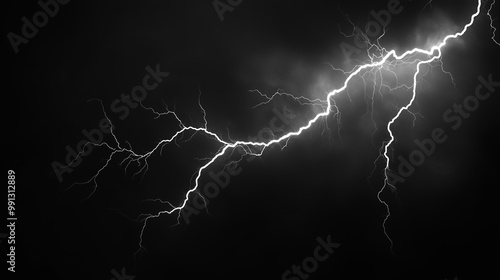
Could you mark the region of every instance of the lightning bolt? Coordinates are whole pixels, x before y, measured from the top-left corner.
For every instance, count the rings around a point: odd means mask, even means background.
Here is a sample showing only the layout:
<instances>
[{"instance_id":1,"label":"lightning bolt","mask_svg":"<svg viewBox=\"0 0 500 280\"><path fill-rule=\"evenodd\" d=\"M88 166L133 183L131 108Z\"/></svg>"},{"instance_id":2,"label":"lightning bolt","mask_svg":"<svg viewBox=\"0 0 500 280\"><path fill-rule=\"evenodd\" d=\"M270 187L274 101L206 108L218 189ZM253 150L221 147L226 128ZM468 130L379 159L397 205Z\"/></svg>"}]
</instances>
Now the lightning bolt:
<instances>
[{"instance_id":1,"label":"lightning bolt","mask_svg":"<svg viewBox=\"0 0 500 280\"><path fill-rule=\"evenodd\" d=\"M487 12L487 14L490 20L490 27L492 31L492 38L491 36L492 41L496 43L496 44L500 46L500 44L495 38L496 29L493 24L494 20L491 15L491 13L490 13L496 1L497 0L493 0Z\"/></svg>"},{"instance_id":2,"label":"lightning bolt","mask_svg":"<svg viewBox=\"0 0 500 280\"><path fill-rule=\"evenodd\" d=\"M138 221L142 222L138 252L143 249L143 237L148 221L166 214L170 215L176 213L178 224L181 212L188 202L190 195L199 195L205 201L203 197L198 190L200 179L206 170L227 154L231 155L238 149L242 149L243 153L240 159L247 155L260 156L271 146L285 142L285 146L291 138L298 136L310 128L319 120L327 117L333 113L336 115L341 113L332 97L347 90L349 82L358 75L365 79L366 75L373 74L374 79L378 76L382 80L381 69L385 70L397 76L393 69L402 64L416 64L416 70L413 76L413 85L399 84L390 90L404 88L412 91L411 100L397 111L396 115L387 123L386 129L390 137L389 141L384 141L380 150L385 163L384 172L384 183L377 195L378 201L386 207L386 213L382 225L384 233L390 243L392 251L393 243L386 230L386 223L391 214L389 205L380 196L387 187L396 188L389 183L390 161L389 150L395 139L393 132L391 128L405 111L415 116L410 110L417 96L417 84L423 65L429 65L433 62L439 62L443 71L451 76L448 72L444 71L441 60L443 47L451 40L463 36L475 21L481 10L482 1L478 0L476 11L471 15L470 20L461 31L454 34L448 35L437 44L428 49L415 48L399 54L394 50L387 50L379 45L379 41L386 33L378 38L376 43L369 43L368 55L370 59L369 63L357 65L350 71L346 71L332 67L333 69L342 71L346 77L342 86L328 93L324 99L311 99L300 96L296 96L281 92L276 93L270 97L255 90L250 92L258 94L267 100L255 106L266 105L277 96L289 96L302 105L318 106L322 110L305 124L296 130L274 138L266 142L254 141L241 141L225 140L220 136L209 129L206 112L201 103L201 96L198 100L198 104L203 114L203 126L190 126L185 124L176 113L175 109L171 110L164 104L165 112L158 112L151 108L141 105L144 109L152 112L156 118L171 116L176 120L179 128L171 137L160 141L149 151L145 153L136 153L129 143L125 142L129 147L124 146L115 135L113 122L107 116L101 101L101 106L105 116L111 125L111 134L114 141L114 146L105 142L100 144L88 143L88 145L103 146L107 147L111 152L104 165L88 181L75 183L70 186L93 184L93 190L89 197L93 194L98 187L97 181L100 174L110 163L116 155L123 154L128 155L119 164L125 164L125 172L132 162L141 167L134 175L145 174L149 169L148 159L156 152L162 152L164 146L171 143L177 144L177 141L182 141L184 136L191 134L187 141L196 134L201 133L221 145L213 157L202 159L205 163L193 174L194 184L185 194L184 199L180 205L175 205L169 202L158 199L148 200L166 205L167 210L160 211L155 214L143 214L138 217ZM495 29L490 12L495 2L494 0L486 13L490 20L490 26L493 34L492 39L496 44L500 45L495 39ZM373 112L373 98L376 91L375 84L372 93L372 114ZM417 59L423 55L426 59ZM426 6L431 5L431 0Z\"/></svg>"}]
</instances>

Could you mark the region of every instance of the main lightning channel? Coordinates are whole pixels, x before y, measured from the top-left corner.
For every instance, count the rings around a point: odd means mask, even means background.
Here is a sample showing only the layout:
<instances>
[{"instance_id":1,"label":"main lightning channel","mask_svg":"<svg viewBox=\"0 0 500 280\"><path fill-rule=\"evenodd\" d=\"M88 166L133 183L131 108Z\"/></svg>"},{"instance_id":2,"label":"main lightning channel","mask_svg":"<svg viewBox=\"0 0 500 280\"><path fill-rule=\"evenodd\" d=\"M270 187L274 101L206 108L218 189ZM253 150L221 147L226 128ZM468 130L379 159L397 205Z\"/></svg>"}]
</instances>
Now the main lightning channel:
<instances>
[{"instance_id":1,"label":"main lightning channel","mask_svg":"<svg viewBox=\"0 0 500 280\"><path fill-rule=\"evenodd\" d=\"M395 138L391 128L405 110L409 112L409 110L416 98L417 90L417 80L422 65L438 60L442 57L442 49L449 40L463 36L473 24L480 13L482 0L478 0L476 12L470 16L470 20L461 31L447 36L440 42L428 50L415 48L398 55L395 50L388 51L382 48L384 55L376 62L372 56L370 63L355 66L352 71L343 73L348 74L345 80L343 86L328 93L324 100L308 100L313 104L320 105L324 110L316 115L296 131L290 132L278 138L265 142L243 141L226 141L221 137L208 129L208 123L206 119L206 113L200 103L200 107L203 112L204 127L186 126L180 119L175 112L170 110L165 105L167 112L159 113L150 108L144 108L150 110L159 117L165 115L173 115L176 119L180 128L171 138L162 140L149 152L142 154L134 152L132 147L124 149L114 133L114 127L110 119L106 116L112 127L111 133L118 148L114 148L106 143L94 145L107 147L113 151L105 164L92 178L85 182L75 184L85 184L94 183L94 192L97 187L97 179L101 171L107 167L114 155L121 153L129 154L122 163L128 161L127 167L132 162L144 161L144 165L136 174L147 171L149 157L158 150L162 150L163 146L174 141L186 132L203 133L217 141L221 146L215 155L197 170L194 182L194 186L187 191L181 204L177 206L167 202L171 209L147 215L141 220L143 223L140 235L139 250L143 248L142 244L144 231L149 220L167 214L179 213L177 219L179 221L182 209L187 205L190 195L198 191L199 182L204 172L208 168L228 151L233 151L239 147L243 148L246 155L261 156L268 147L288 140L293 137L298 136L308 129L320 119L329 116L333 109L337 109L332 97L346 90L350 81L364 70L382 66L391 59L398 61L417 54L425 55L431 58L423 61L419 61L413 78L412 98L407 105L399 109L397 113L388 123L386 128L390 136L389 141L383 143L382 150L385 161L384 176L384 184L377 194L378 200L386 207L387 213L384 218L383 225L384 234L390 242L392 251L393 243L386 231L385 225L391 214L389 206L380 196L387 186L395 187L389 183L390 159L388 150ZM493 35L492 39L496 44L494 30L490 13L494 0L487 13L490 19ZM249 147L259 148L258 152L252 152ZM305 100L301 96L295 100Z\"/></svg>"}]
</instances>

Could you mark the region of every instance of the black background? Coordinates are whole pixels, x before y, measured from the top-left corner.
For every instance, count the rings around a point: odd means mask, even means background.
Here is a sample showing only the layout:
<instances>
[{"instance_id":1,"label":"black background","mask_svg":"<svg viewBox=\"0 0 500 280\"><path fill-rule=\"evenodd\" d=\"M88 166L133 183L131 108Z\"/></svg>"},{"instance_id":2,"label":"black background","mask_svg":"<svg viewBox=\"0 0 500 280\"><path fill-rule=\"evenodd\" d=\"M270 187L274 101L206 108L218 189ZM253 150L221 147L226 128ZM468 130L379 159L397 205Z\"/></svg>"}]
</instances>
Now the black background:
<instances>
[{"instance_id":1,"label":"black background","mask_svg":"<svg viewBox=\"0 0 500 280\"><path fill-rule=\"evenodd\" d=\"M314 279L471 279L500 279L497 268L499 243L498 204L497 124L498 89L455 132L442 118L443 112L473 93L480 75L500 80L497 63L499 46L494 44L484 6L472 29L462 38L444 49L443 67L454 75L456 88L437 66L420 81L417 102L413 109L423 115L412 128L412 118L406 113L395 127L394 159L415 149L413 140L427 138L435 127L443 127L449 138L394 193L386 189L381 196L390 205L392 214L385 227L394 244L393 253L381 227L387 209L375 197L382 186L382 160L378 160L374 175L368 180L383 141L389 138L383 129L396 110L381 110L376 135L367 129L365 92L358 79L346 92L334 97L343 115L339 136L334 118L322 121L290 142L283 152L275 145L256 161L241 163L242 174L232 177L229 186L210 202L208 210L176 226L176 214L149 220L143 235L143 249L137 254L142 223L132 221L140 214L166 210L157 203L144 203L144 199L160 198L179 205L200 162L193 158L210 156L220 147L200 135L189 142L171 146L150 158L150 169L143 178L131 176L139 169L132 164L126 173L118 164L123 157L115 159L98 178L96 192L91 184L68 188L74 183L89 180L104 164L110 150L98 148L59 183L51 167L53 161L64 162L66 145L73 147L84 138L81 131L95 128L104 116L99 103L88 99L99 98L116 127L116 136L122 141L128 140L140 153L152 149L159 140L172 136L178 126L171 118L154 119L152 114L138 107L123 122L108 110L112 101L142 82L147 66L157 66L171 74L148 97L144 104L161 111L163 102L174 108L188 125L203 126L198 97L206 111L210 129L226 138L228 128L232 138L245 140L267 125L272 116L273 103L254 110L250 108L264 100L248 90L257 89L270 95L280 88L293 94L319 97L340 86L344 78L323 62L347 69L352 64L344 59L338 44L353 41L339 34L351 30L346 14L360 27L370 20L370 11L384 9L388 1L244 1L220 20L210 1L71 1L15 54L7 38L8 32L20 33L22 16L30 17L40 8L35 1L4 1L2 11L3 51L5 168L17 171L16 276L27 274L54 279L112 279L111 269L125 270L139 279L281 279L283 272L312 254L319 236L342 244L309 278ZM418 35L437 27L431 19L445 19L457 28L467 23L476 6L475 1L435 1L426 6L426 1L402 1L403 13L394 16L382 44L402 50L414 47ZM304 108L295 112L299 123L309 119L311 111ZM211 170L220 172L223 163L217 163ZM2 241L2 260L8 250ZM318 77L327 77L325 82L317 86ZM200 183L210 181L205 174Z\"/></svg>"}]
</instances>

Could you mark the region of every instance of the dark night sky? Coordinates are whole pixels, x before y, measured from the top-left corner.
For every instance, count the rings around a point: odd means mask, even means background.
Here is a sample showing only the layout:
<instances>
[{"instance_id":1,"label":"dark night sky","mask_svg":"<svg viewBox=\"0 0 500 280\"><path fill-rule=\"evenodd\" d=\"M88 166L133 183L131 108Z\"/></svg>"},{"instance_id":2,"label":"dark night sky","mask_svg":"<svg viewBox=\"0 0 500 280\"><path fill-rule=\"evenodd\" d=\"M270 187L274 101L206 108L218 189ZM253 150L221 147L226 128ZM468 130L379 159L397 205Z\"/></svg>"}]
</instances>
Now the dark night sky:
<instances>
[{"instance_id":1,"label":"dark night sky","mask_svg":"<svg viewBox=\"0 0 500 280\"><path fill-rule=\"evenodd\" d=\"M138 152L150 151L159 140L172 136L178 126L172 118L155 119L152 114L140 108L133 109L125 120L109 110L114 100L141 83L149 65L171 74L149 93L143 104L161 111L163 102L173 108L188 125L204 125L198 97L206 111L210 130L227 137L244 140L257 135L286 104L296 116L286 130L295 129L312 117L312 110L283 98L255 110L251 108L264 100L249 89L271 94L278 90L319 99L342 84L344 77L324 63L347 69L355 62L346 60L338 44L354 42L339 32L350 32L349 19L360 28L373 19L369 12L385 9L389 1L370 1L369 5L354 1L244 1L220 20L211 1L70 1L15 54L7 37L8 32L21 33L23 15L29 18L40 9L36 1L5 1L2 16L5 113L6 168L16 170L17 229L16 276L33 273L57 279L113 279L112 270L125 270L136 279L281 279L284 272L313 254L318 237L342 244L307 279L473 279L498 279L499 222L496 106L500 105L498 89L454 131L442 114L474 93L480 76L500 81L497 63L499 47L493 43L485 8L467 34L444 49L443 65L454 77L455 85L436 63L418 84L419 93L412 111L421 114L413 127L411 115L406 112L394 126L393 169L416 148L414 140L429 138L433 130L441 127L448 137L404 182L397 185L397 194L387 189L380 196L389 204L392 214L385 227L394 244L393 253L381 227L387 209L376 198L383 184L382 169L385 162L377 158L380 146L390 137L383 128L409 96L409 92L376 97L375 120L379 129L373 136L362 79L358 78L334 98L342 114L340 130L333 116L319 122L298 138L291 139L284 151L273 145L261 158L240 163L241 173L231 177L229 185L201 213L176 226L176 215L150 220L143 235L144 250L136 255L142 223L132 221L140 214L165 210L164 205L143 202L157 197L179 205L200 163L194 158L212 156L220 146L200 134L188 142L168 146L151 157L147 175L132 177L140 169L132 163L126 171L117 164L126 156L118 156L98 178L98 188L91 197L92 185L69 187L76 182L86 181L103 165L110 152L104 148L95 148L72 173L65 173L60 183L51 168L53 161L64 162L67 145L73 148L84 138L82 131L97 128L104 116L99 103L91 98L100 99L123 146L127 140ZM381 44L402 51L416 46L425 47L428 39L464 25L476 9L476 1L421 1L400 0L404 11L393 16ZM221 172L224 162L219 162L206 171ZM199 182L203 186L212 180L206 173ZM367 56L356 55L351 58L366 62ZM8 248L1 242L2 261ZM108 133L104 141L114 143ZM491 13L498 15L498 6Z\"/></svg>"}]
</instances>

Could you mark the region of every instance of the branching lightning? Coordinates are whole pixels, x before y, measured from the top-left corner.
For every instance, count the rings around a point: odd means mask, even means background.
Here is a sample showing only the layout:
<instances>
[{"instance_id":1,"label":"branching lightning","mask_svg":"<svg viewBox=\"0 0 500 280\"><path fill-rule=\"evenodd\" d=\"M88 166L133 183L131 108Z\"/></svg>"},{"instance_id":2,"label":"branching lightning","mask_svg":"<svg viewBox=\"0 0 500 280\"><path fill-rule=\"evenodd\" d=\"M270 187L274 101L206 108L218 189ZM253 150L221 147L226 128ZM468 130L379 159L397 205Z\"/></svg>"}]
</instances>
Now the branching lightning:
<instances>
[{"instance_id":1,"label":"branching lightning","mask_svg":"<svg viewBox=\"0 0 500 280\"><path fill-rule=\"evenodd\" d=\"M496 29L493 24L494 20L491 15L491 11L496 1L497 0L492 0L492 2L487 12L487 14L490 20L490 27L492 31L492 36L491 38L496 44L500 46L500 44L495 38L496 34Z\"/></svg>"},{"instance_id":2,"label":"branching lightning","mask_svg":"<svg viewBox=\"0 0 500 280\"><path fill-rule=\"evenodd\" d=\"M164 214L177 214L177 221L179 221L181 211L188 203L190 195L196 194L203 198L198 190L200 179L211 166L226 155L230 155L237 149L241 149L245 152L242 157L250 155L261 156L267 149L275 144L287 144L289 139L300 135L311 127L319 120L340 112L333 98L336 95L347 90L348 85L354 77L359 76L364 80L368 77L383 80L382 70L393 74L398 84L395 88L387 87L390 91L400 89L411 90L411 100L404 106L398 109L396 115L387 123L386 130L389 135L389 140L382 143L380 156L385 160L384 175L384 184L377 194L378 201L385 206L387 211L382 224L384 232L392 247L393 243L386 231L386 223L391 214L389 206L380 196L387 187L396 188L389 183L390 159L389 150L396 139L391 128L405 111L415 116L410 110L417 96L417 84L421 78L422 65L429 65L436 61L440 66L442 71L448 74L454 83L451 73L445 71L441 60L443 47L451 40L463 36L475 21L481 10L482 0L477 0L477 10L471 15L470 20L459 32L447 36L429 49L416 48L397 54L395 50L387 50L379 45L379 39L383 37L385 33L376 40L376 44L371 43L368 52L370 63L356 65L351 71L346 71L332 67L335 70L341 71L345 75L345 79L341 87L328 93L324 99L310 99L302 96L298 97L287 93L278 92L269 97L257 90L251 91L265 98L265 101L255 106L265 105L275 98L285 95L294 99L302 105L316 106L322 110L304 125L296 130L275 138L267 142L232 140L224 140L223 137L211 131L208 124L206 111L201 104L201 98L198 99L204 122L202 126L188 126L181 120L174 110L170 110L166 104L164 112L158 112L153 109L140 105L145 109L152 112L156 118L165 117L173 117L180 128L169 138L161 140L149 151L145 153L137 153L127 141L127 147L115 136L113 124L106 114L101 101L101 106L105 116L111 125L111 134L114 140L114 144L103 143L90 145L104 146L112 152L104 164L93 177L84 182L76 183L71 186L92 184L93 190L89 197L94 193L98 186L97 180L102 171L107 167L117 154L127 155L119 164L125 166L125 172L133 162L141 167L134 175L144 174L148 171L149 165L148 160L156 151L161 154L164 146L172 143L176 144L187 132L201 133L221 145L213 157L201 159L205 163L194 173L193 186L185 193L183 202L177 205L157 199L152 200L160 203L169 209L152 214L143 214L138 218L142 223L139 246L139 250L143 249L143 235L149 220L159 217ZM412 85L400 84L394 69L402 64L416 66ZM490 26L493 33L492 39L496 44L500 45L495 39L495 29L490 12L495 2L493 0L486 14L490 20ZM374 83L371 98L371 110L373 114L374 96L377 90ZM378 89L384 86L382 81ZM431 1L425 6L431 6Z\"/></svg>"}]
</instances>

